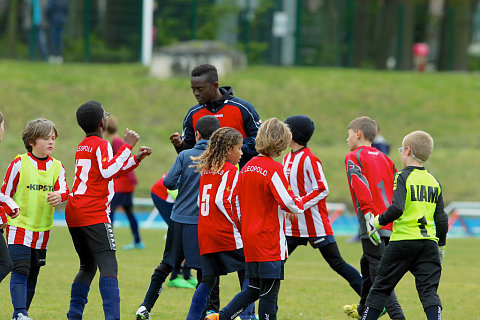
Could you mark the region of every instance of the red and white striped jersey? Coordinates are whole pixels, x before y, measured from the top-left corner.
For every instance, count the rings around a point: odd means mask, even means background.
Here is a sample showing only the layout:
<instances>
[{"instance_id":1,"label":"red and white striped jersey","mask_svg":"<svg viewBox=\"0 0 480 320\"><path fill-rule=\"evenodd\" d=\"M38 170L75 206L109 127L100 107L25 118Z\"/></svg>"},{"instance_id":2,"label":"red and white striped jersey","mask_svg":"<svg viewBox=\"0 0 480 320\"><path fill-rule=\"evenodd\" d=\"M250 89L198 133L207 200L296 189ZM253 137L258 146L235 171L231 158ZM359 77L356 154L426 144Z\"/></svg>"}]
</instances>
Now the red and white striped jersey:
<instances>
[{"instance_id":1,"label":"red and white striped jersey","mask_svg":"<svg viewBox=\"0 0 480 320\"><path fill-rule=\"evenodd\" d=\"M206 172L202 172L199 189L199 205L198 236L199 246L201 255L209 253L237 250L243 247L241 236L236 224L234 214L232 210L232 198L238 179L238 168L229 162L225 162L224 166L218 173Z\"/></svg>"},{"instance_id":2,"label":"red and white striped jersey","mask_svg":"<svg viewBox=\"0 0 480 320\"><path fill-rule=\"evenodd\" d=\"M36 231L31 231L21 227L7 225L7 244L21 244L32 248L41 249L46 249L48 246L48 242L50 230L38 232ZM7 214L11 213L12 209L19 208L12 198L17 190L18 184L20 177L21 161L21 157L16 157L10 164L8 168L2 185L1 192L3 195L0 199L1 204ZM66 176L64 168L62 164L59 176L54 185L54 190L61 192L62 202L67 200L68 196L68 187L66 181ZM40 160L36 158L30 153L28 153L28 158L36 170L46 171L50 169L53 163L53 159L49 156L46 160ZM45 202L46 207L50 205Z\"/></svg>"},{"instance_id":3,"label":"red and white striped jersey","mask_svg":"<svg viewBox=\"0 0 480 320\"><path fill-rule=\"evenodd\" d=\"M108 141L96 135L92 135L84 138L77 148L75 159L76 163L75 168L75 177L71 193L69 195L67 206L65 212L66 220L68 227L78 227L102 223L111 222L109 217L110 207L110 203L114 194L114 185L113 178L122 170L127 171L132 170L138 166L138 162L135 156L131 156L131 147L125 143L114 156L111 146Z\"/></svg>"},{"instance_id":4,"label":"red and white striped jersey","mask_svg":"<svg viewBox=\"0 0 480 320\"><path fill-rule=\"evenodd\" d=\"M334 235L329 220L326 205L326 198L329 193L328 185L323 171L321 162L312 152L309 148L306 147L296 152L290 152L283 158L284 172L295 195L302 197L304 208L304 215L299 215L297 220L294 221L286 220L286 235L297 237L317 237L329 235Z\"/></svg>"},{"instance_id":5,"label":"red and white striped jersey","mask_svg":"<svg viewBox=\"0 0 480 320\"><path fill-rule=\"evenodd\" d=\"M301 213L303 206L301 201L297 201L283 171L283 165L266 156L258 156L253 158L241 169L238 186L237 185L241 217L241 231L246 262L278 261L284 260L288 257L285 233L285 210L294 213Z\"/></svg>"}]
</instances>

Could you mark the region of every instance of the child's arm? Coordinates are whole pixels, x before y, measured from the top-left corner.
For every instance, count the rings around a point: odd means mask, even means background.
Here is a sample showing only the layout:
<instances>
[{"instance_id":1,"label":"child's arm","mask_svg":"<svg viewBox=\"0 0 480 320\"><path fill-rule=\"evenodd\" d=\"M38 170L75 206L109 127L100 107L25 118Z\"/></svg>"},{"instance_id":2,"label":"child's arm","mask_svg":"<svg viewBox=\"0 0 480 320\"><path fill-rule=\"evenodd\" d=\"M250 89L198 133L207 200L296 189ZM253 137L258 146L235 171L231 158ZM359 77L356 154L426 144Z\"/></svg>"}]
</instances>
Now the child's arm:
<instances>
[{"instance_id":1,"label":"child's arm","mask_svg":"<svg viewBox=\"0 0 480 320\"><path fill-rule=\"evenodd\" d=\"M233 212L232 199L234 192L238 179L239 173L236 167L234 170L230 170L224 173L222 177L222 180L215 196L215 203L218 209L222 212L226 219L236 227L235 216Z\"/></svg>"},{"instance_id":2,"label":"child's arm","mask_svg":"<svg viewBox=\"0 0 480 320\"><path fill-rule=\"evenodd\" d=\"M398 219L402 215L405 208L405 201L407 192L405 179L403 175L401 175L402 171L395 173L394 184L396 187L393 192L392 199L392 204L388 207L386 211L377 217L378 225L384 226Z\"/></svg>"},{"instance_id":3,"label":"child's arm","mask_svg":"<svg viewBox=\"0 0 480 320\"><path fill-rule=\"evenodd\" d=\"M274 172L268 184L270 189L276 200L280 206L283 210L288 211L287 216L291 219L295 217L289 215L288 212L295 214L301 214L304 212L303 207L303 203L300 198L296 198L282 170Z\"/></svg>"},{"instance_id":4,"label":"child's arm","mask_svg":"<svg viewBox=\"0 0 480 320\"><path fill-rule=\"evenodd\" d=\"M177 156L177 157L173 165L168 172L168 173L165 177L163 183L166 188L170 190L173 190L178 189L178 183L179 179L181 176L183 168L183 155L182 153Z\"/></svg>"},{"instance_id":5,"label":"child's arm","mask_svg":"<svg viewBox=\"0 0 480 320\"><path fill-rule=\"evenodd\" d=\"M20 177L21 159L22 158L18 157L12 161L9 166L6 173L3 184L1 188L0 197L0 202L6 214L8 214L12 219L18 216L20 208L19 207L12 198L15 193L17 189L18 182Z\"/></svg>"},{"instance_id":6,"label":"child's arm","mask_svg":"<svg viewBox=\"0 0 480 320\"><path fill-rule=\"evenodd\" d=\"M346 159L347 175L348 181L351 187L353 193L359 204L361 212L365 215L369 212L373 213L373 201L371 193L369 187L368 181L364 173L364 170L357 160L355 156L351 156Z\"/></svg>"},{"instance_id":7,"label":"child's arm","mask_svg":"<svg viewBox=\"0 0 480 320\"><path fill-rule=\"evenodd\" d=\"M68 186L66 180L66 176L64 168L62 164L60 174L55 184L54 188L54 192L48 193L47 198L47 202L53 207L55 207L68 199L68 195L69 191Z\"/></svg>"},{"instance_id":8,"label":"child's arm","mask_svg":"<svg viewBox=\"0 0 480 320\"><path fill-rule=\"evenodd\" d=\"M306 157L304 166L308 173L305 179L310 179L311 184L313 190L302 197L302 201L304 205L304 211L315 205L320 201L324 199L328 196L329 192L328 185L324 173L322 169L322 164L316 159ZM299 181L299 183L304 183L304 181Z\"/></svg>"},{"instance_id":9,"label":"child's arm","mask_svg":"<svg viewBox=\"0 0 480 320\"><path fill-rule=\"evenodd\" d=\"M439 240L438 242L438 246L445 246L446 244L446 238L448 230L448 216L444 209L443 193L444 192L440 193L436 208L434 213L434 217L436 232L436 236Z\"/></svg>"}]
</instances>

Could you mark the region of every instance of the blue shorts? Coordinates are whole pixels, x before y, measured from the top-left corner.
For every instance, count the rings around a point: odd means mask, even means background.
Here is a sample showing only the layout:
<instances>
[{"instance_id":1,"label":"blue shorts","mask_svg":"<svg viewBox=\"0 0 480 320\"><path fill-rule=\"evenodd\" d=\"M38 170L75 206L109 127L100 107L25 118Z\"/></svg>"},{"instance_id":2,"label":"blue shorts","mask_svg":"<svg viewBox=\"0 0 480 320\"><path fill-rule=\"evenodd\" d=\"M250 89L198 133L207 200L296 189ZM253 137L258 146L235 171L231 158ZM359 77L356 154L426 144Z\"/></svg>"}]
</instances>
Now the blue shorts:
<instances>
[{"instance_id":1,"label":"blue shorts","mask_svg":"<svg viewBox=\"0 0 480 320\"><path fill-rule=\"evenodd\" d=\"M245 261L244 256L243 249L236 249L238 250L226 251L218 252L201 255L202 276L209 275L219 276L222 275L226 275L229 273L245 269Z\"/></svg>"},{"instance_id":2,"label":"blue shorts","mask_svg":"<svg viewBox=\"0 0 480 320\"><path fill-rule=\"evenodd\" d=\"M15 266L17 261L22 260L30 260L30 265L38 267L44 266L46 263L46 255L47 249L38 249L32 248L19 244L9 244L8 247L8 251L11 259Z\"/></svg>"},{"instance_id":3,"label":"blue shorts","mask_svg":"<svg viewBox=\"0 0 480 320\"><path fill-rule=\"evenodd\" d=\"M116 192L113 197L110 205L113 210L117 208L118 207L132 207L133 205L133 192L125 193L120 192Z\"/></svg>"},{"instance_id":4,"label":"blue shorts","mask_svg":"<svg viewBox=\"0 0 480 320\"><path fill-rule=\"evenodd\" d=\"M183 260L185 259L185 267L196 269L201 269L200 255L198 241L198 225L185 224L171 221L168 228L167 236L163 258L163 262L169 265L175 269L179 268Z\"/></svg>"},{"instance_id":5,"label":"blue shorts","mask_svg":"<svg viewBox=\"0 0 480 320\"><path fill-rule=\"evenodd\" d=\"M168 202L159 197L152 192L151 193L151 197L155 206L159 212L164 221L168 224L170 223L170 218L174 203Z\"/></svg>"},{"instance_id":6,"label":"blue shorts","mask_svg":"<svg viewBox=\"0 0 480 320\"><path fill-rule=\"evenodd\" d=\"M256 262L247 262L245 267L246 273L246 278L273 279L277 279L284 280L284 261L280 261Z\"/></svg>"},{"instance_id":7,"label":"blue shorts","mask_svg":"<svg viewBox=\"0 0 480 320\"><path fill-rule=\"evenodd\" d=\"M292 246L307 245L309 242L311 246L316 249L327 245L332 243L336 243L336 239L335 239L334 235L327 235L329 236L315 237L298 237L288 236L286 237L288 246Z\"/></svg>"}]
</instances>

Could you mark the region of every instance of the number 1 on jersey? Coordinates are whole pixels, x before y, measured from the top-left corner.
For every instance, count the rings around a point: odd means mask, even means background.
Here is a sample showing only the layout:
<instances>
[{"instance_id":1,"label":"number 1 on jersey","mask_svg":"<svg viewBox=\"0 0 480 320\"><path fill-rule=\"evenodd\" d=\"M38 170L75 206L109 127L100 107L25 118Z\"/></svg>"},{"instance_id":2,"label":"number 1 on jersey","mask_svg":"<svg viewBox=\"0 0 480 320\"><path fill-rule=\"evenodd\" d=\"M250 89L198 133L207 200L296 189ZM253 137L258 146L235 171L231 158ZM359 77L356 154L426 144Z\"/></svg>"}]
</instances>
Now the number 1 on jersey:
<instances>
[{"instance_id":1,"label":"number 1 on jersey","mask_svg":"<svg viewBox=\"0 0 480 320\"><path fill-rule=\"evenodd\" d=\"M202 216L208 216L209 212L209 204L210 196L208 192L212 188L212 184L207 184L203 186L201 201L200 212Z\"/></svg>"}]
</instances>

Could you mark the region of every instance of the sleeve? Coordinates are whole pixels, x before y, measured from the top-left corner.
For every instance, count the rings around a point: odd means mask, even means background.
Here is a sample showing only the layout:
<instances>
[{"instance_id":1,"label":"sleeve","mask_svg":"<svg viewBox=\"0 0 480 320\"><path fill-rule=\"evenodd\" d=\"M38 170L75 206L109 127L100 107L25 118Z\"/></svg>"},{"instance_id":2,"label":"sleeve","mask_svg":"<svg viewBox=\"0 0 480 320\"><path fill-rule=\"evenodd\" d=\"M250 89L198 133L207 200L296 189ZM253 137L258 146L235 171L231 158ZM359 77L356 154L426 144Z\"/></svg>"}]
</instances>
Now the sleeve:
<instances>
[{"instance_id":1,"label":"sleeve","mask_svg":"<svg viewBox=\"0 0 480 320\"><path fill-rule=\"evenodd\" d=\"M364 172L364 170L360 165L355 157L350 153L346 160L347 174L348 180L353 194L359 204L361 212L365 214L370 211L374 215L373 207L373 203L372 195L370 191L369 184Z\"/></svg>"},{"instance_id":2,"label":"sleeve","mask_svg":"<svg viewBox=\"0 0 480 320\"><path fill-rule=\"evenodd\" d=\"M59 191L61 194L62 202L66 201L68 198L69 189L66 180L66 175L65 170L63 164L62 165L60 174L55 184L54 189L55 191Z\"/></svg>"},{"instance_id":3,"label":"sleeve","mask_svg":"<svg viewBox=\"0 0 480 320\"><path fill-rule=\"evenodd\" d=\"M178 189L178 182L181 176L183 164L183 155L182 153L177 156L177 157L173 165L168 172L163 181L164 186L169 190L173 190Z\"/></svg>"},{"instance_id":4,"label":"sleeve","mask_svg":"<svg viewBox=\"0 0 480 320\"><path fill-rule=\"evenodd\" d=\"M182 138L183 136L184 140L182 147L176 148L177 152L178 153L179 153L183 150L190 149L194 146L196 142L195 139L195 132L193 126L193 108L191 108L185 117L183 125Z\"/></svg>"},{"instance_id":5,"label":"sleeve","mask_svg":"<svg viewBox=\"0 0 480 320\"><path fill-rule=\"evenodd\" d=\"M5 213L5 209L2 207L4 206L0 206L0 225L3 224L7 223L7 217Z\"/></svg>"},{"instance_id":6,"label":"sleeve","mask_svg":"<svg viewBox=\"0 0 480 320\"><path fill-rule=\"evenodd\" d=\"M269 182L269 187L276 200L280 206L283 210L291 212L297 214L303 213L303 202L296 199L290 186L282 170L274 171L274 172Z\"/></svg>"},{"instance_id":7,"label":"sleeve","mask_svg":"<svg viewBox=\"0 0 480 320\"><path fill-rule=\"evenodd\" d=\"M19 207L12 198L16 191L20 175L21 162L21 158L17 157L14 161L11 162L7 170L0 193L0 203L3 207L6 214L10 215L14 209L19 208Z\"/></svg>"},{"instance_id":8,"label":"sleeve","mask_svg":"<svg viewBox=\"0 0 480 320\"><path fill-rule=\"evenodd\" d=\"M379 217L379 224L384 226L398 219L403 213L405 207L406 191L407 193L406 186L406 177L402 173L402 171L395 173L394 183L394 187L392 199L392 203L383 214Z\"/></svg>"},{"instance_id":9,"label":"sleeve","mask_svg":"<svg viewBox=\"0 0 480 320\"><path fill-rule=\"evenodd\" d=\"M229 170L223 174L222 179L217 191L215 198L215 203L218 209L222 212L225 217L231 224L235 226L235 218L233 212L232 199L234 192L238 179L238 170Z\"/></svg>"},{"instance_id":10,"label":"sleeve","mask_svg":"<svg viewBox=\"0 0 480 320\"><path fill-rule=\"evenodd\" d=\"M434 214L434 218L436 230L436 235L439 239L438 244L440 246L444 246L446 243L446 238L448 230L448 216L444 209L443 192L442 192L439 197L436 208Z\"/></svg>"},{"instance_id":11,"label":"sleeve","mask_svg":"<svg viewBox=\"0 0 480 320\"><path fill-rule=\"evenodd\" d=\"M123 144L123 145L116 154L112 157L113 152L110 144L104 139L104 143L100 144L97 149L96 152L97 161L99 165L99 170L103 178L108 179L112 178L120 172L121 170L128 171L132 170L137 167L139 163L137 161L135 156L131 156L131 146L127 144Z\"/></svg>"},{"instance_id":12,"label":"sleeve","mask_svg":"<svg viewBox=\"0 0 480 320\"><path fill-rule=\"evenodd\" d=\"M317 204L321 200L325 199L329 193L328 185L323 171L321 162L317 159L306 156L304 164L306 170L309 175L304 178L310 180L312 187L312 191L302 197L302 199L304 206L304 211L311 207Z\"/></svg>"},{"instance_id":13,"label":"sleeve","mask_svg":"<svg viewBox=\"0 0 480 320\"><path fill-rule=\"evenodd\" d=\"M254 108L248 101L245 105L245 110L242 110L243 122L245 132L246 136L243 140L242 152L249 155L256 155L257 153L255 146L256 137L257 135L258 129L261 123L260 117Z\"/></svg>"}]
</instances>

